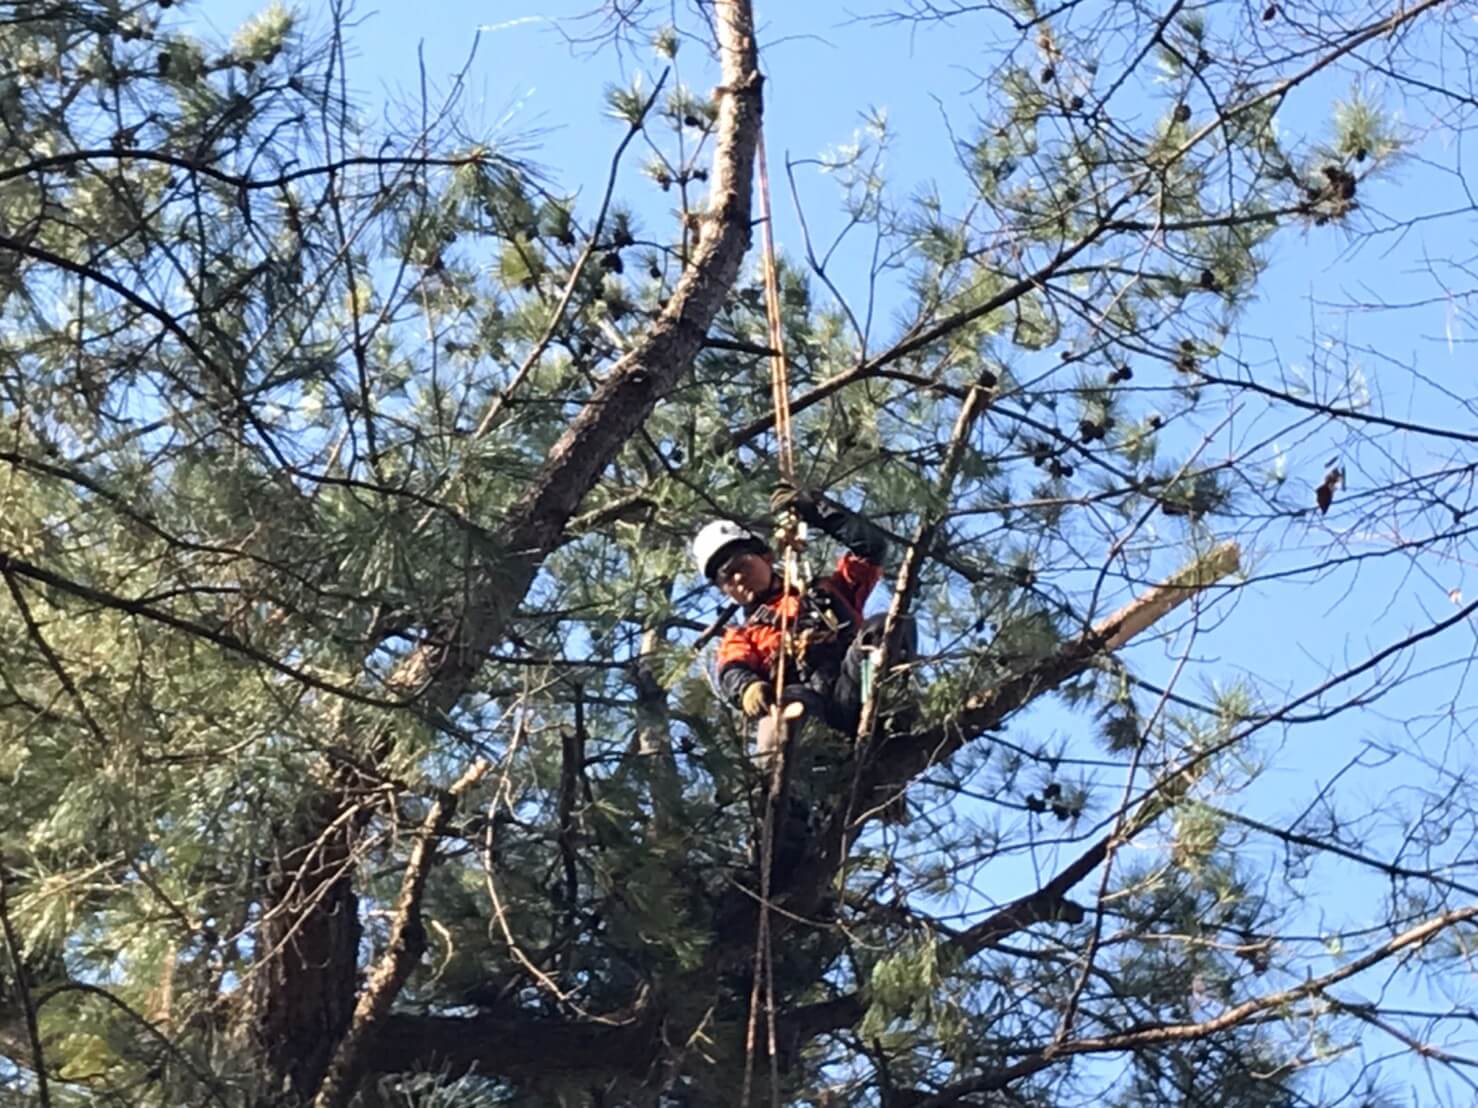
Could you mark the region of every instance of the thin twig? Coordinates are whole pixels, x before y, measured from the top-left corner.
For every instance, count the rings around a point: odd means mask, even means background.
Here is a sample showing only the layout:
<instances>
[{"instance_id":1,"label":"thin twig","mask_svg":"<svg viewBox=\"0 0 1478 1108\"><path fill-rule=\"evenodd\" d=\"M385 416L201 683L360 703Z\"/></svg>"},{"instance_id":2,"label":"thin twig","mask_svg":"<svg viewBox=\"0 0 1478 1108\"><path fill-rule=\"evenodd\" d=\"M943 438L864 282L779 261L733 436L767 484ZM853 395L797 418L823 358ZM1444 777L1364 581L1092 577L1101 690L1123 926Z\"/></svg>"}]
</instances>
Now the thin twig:
<instances>
[{"instance_id":1,"label":"thin twig","mask_svg":"<svg viewBox=\"0 0 1478 1108\"><path fill-rule=\"evenodd\" d=\"M4 576L8 589L28 632L66 692L72 700L100 747L106 747L108 743L107 736L92 714L75 683L67 672L60 659L45 637L21 589L15 573L0 561L0 572Z\"/></svg>"},{"instance_id":2,"label":"thin twig","mask_svg":"<svg viewBox=\"0 0 1478 1108\"><path fill-rule=\"evenodd\" d=\"M33 1004L28 980L29 974L19 940L10 917L8 899L8 868L0 859L0 923L20 1000L24 1011L24 1017L32 1055L32 1067L37 1079L37 1091L41 1108L52 1108L42 1041L39 1031L36 1008Z\"/></svg>"}]
</instances>

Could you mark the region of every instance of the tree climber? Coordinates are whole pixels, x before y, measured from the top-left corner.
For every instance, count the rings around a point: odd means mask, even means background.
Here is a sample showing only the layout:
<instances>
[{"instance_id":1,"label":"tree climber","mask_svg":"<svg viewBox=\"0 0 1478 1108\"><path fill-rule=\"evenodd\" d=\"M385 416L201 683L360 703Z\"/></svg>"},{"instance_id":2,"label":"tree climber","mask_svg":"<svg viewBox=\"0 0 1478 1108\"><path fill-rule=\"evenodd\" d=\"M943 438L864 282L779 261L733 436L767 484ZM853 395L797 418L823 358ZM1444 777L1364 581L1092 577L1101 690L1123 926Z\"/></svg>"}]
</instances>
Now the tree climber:
<instances>
[{"instance_id":1,"label":"tree climber","mask_svg":"<svg viewBox=\"0 0 1478 1108\"><path fill-rule=\"evenodd\" d=\"M816 492L781 483L770 503L776 514L789 511L847 546L833 573L787 591L775 568L773 552L765 541L738 523L724 519L707 524L694 539L694 554L699 568L728 598L743 606L746 622L725 632L718 649L719 681L724 693L747 717L761 721L759 745L762 758L769 753L775 740L772 711L776 701L775 676L781 645L781 621L788 618L792 631L792 658L780 699L783 706L850 736L855 736L868 684L865 676L872 648L881 642L885 616L863 617L862 608L880 578L889 538L874 524ZM913 655L913 625L907 624L896 660L906 660Z\"/></svg>"}]
</instances>

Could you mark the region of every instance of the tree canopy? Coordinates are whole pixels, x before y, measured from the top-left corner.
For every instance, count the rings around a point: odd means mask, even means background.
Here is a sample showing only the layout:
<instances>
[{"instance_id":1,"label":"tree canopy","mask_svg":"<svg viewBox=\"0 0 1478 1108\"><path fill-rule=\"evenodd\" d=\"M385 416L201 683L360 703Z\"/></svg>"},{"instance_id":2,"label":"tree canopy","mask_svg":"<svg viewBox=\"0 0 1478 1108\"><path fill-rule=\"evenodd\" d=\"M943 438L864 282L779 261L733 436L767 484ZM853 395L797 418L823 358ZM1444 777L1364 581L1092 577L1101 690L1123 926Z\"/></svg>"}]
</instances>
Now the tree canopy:
<instances>
[{"instance_id":1,"label":"tree canopy","mask_svg":"<svg viewBox=\"0 0 1478 1108\"><path fill-rule=\"evenodd\" d=\"M16 0L0 7L0 923L0 1089L23 1105L582 1106L792 1104L828 1107L1470 1103L1478 811L1470 768L1475 394L1459 356L1473 286L1462 251L1475 8L1455 0L908 2L866 17L879 36L944 24L981 40L978 88L943 108L951 126L936 185L912 193L889 176L890 123L874 110L844 148L770 165L777 209L793 198L777 269L799 475L886 529L894 545L877 608L918 622L920 656L882 679L859 736L803 731L790 788L807 813L758 864L764 793L747 726L714 684L711 644L735 614L690 564L690 536L716 516L768 529L776 443L754 181L768 93L749 0L609 4L566 33L613 84L579 126L611 149L605 192L581 195L451 92L401 109L351 95L354 21L337 1L307 14L275 3L220 42L170 0ZM1322 249L1392 251L1424 235L1419 272L1373 263L1356 298L1305 262ZM1267 313L1294 282L1312 304L1301 363L1266 338ZM1447 322L1435 338L1406 325L1435 305Z\"/></svg>"}]
</instances>

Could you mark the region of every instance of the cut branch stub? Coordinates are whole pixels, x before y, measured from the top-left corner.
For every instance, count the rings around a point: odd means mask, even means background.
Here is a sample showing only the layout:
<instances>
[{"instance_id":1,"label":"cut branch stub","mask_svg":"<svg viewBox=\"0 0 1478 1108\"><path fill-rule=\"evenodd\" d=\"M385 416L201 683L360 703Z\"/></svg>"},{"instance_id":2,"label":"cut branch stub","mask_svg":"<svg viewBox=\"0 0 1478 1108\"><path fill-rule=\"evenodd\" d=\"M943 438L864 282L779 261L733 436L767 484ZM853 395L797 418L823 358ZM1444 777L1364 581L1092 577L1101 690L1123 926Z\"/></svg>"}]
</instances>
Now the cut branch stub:
<instances>
[{"instance_id":1,"label":"cut branch stub","mask_svg":"<svg viewBox=\"0 0 1478 1108\"><path fill-rule=\"evenodd\" d=\"M1186 600L1225 577L1237 572L1240 567L1240 547L1233 541L1218 546L1203 557L1189 564L1176 574L1095 626L1094 635L1101 637L1101 650L1117 650L1158 621Z\"/></svg>"}]
</instances>

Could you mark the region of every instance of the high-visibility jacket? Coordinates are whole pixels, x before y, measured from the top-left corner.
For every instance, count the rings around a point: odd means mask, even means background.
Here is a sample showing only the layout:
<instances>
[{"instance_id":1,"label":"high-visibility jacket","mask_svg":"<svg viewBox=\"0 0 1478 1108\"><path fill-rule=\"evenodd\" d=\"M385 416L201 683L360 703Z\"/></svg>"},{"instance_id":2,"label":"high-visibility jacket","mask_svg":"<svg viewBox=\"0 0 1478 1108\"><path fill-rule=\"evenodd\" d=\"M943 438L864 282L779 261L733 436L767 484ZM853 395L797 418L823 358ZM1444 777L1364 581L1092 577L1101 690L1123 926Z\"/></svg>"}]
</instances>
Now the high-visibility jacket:
<instances>
[{"instance_id":1,"label":"high-visibility jacket","mask_svg":"<svg viewBox=\"0 0 1478 1108\"><path fill-rule=\"evenodd\" d=\"M869 595L882 576L881 562L888 538L867 520L839 506L823 501L807 512L808 520L849 546L831 574L813 581L802 591L784 592L778 577L772 593L746 610L744 624L726 629L718 648L719 681L727 697L738 704L745 688L757 680L772 681L782 643L781 618L790 621L795 656L788 664L788 679L809 683L833 680L862 620L862 610Z\"/></svg>"}]
</instances>

